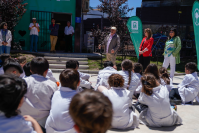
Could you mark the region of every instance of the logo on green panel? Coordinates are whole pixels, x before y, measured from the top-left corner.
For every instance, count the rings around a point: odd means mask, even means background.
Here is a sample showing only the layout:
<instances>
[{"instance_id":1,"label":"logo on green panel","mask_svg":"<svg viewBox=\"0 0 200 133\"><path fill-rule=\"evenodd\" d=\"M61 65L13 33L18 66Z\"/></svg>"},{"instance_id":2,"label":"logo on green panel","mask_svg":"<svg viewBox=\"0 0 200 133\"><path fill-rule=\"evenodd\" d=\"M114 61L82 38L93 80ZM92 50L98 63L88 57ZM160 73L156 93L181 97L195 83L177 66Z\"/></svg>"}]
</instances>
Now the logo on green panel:
<instances>
[{"instance_id":1,"label":"logo on green panel","mask_svg":"<svg viewBox=\"0 0 200 133\"><path fill-rule=\"evenodd\" d=\"M197 27L199 24L199 9L197 7L194 12L194 22Z\"/></svg>"}]
</instances>

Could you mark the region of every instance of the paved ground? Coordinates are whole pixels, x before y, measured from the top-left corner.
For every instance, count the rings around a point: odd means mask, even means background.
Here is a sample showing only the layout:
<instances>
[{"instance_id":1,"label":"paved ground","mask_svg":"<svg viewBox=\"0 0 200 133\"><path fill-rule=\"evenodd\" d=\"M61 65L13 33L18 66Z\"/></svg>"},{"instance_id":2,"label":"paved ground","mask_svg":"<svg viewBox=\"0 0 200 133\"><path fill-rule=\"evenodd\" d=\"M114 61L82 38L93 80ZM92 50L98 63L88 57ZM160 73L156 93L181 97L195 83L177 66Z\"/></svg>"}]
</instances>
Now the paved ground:
<instances>
[{"instance_id":1,"label":"paved ground","mask_svg":"<svg viewBox=\"0 0 200 133\"><path fill-rule=\"evenodd\" d=\"M181 125L170 127L155 128L149 127L142 125L139 126L139 128L132 130L125 131L119 130L109 130L108 133L125 132L132 133L130 132L137 133L159 133L164 132L181 133L199 133L199 105L178 105L178 113L182 119L183 120L183 124ZM182 80L184 76L176 76L174 79L174 87L176 87ZM91 75L90 82L92 82L93 87L96 83L97 75ZM59 75L58 73L54 73L54 75L57 80L59 79Z\"/></svg>"}]
</instances>

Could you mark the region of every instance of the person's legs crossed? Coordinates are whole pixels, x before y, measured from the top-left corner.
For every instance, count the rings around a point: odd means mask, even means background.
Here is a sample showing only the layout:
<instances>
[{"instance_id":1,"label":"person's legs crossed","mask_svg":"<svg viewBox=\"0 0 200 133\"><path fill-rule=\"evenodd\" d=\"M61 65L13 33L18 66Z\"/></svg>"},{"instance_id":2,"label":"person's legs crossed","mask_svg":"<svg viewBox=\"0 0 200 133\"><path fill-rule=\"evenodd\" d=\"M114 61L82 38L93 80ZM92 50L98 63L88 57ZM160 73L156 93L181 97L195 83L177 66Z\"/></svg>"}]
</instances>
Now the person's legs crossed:
<instances>
[{"instance_id":1,"label":"person's legs crossed","mask_svg":"<svg viewBox=\"0 0 200 133\"><path fill-rule=\"evenodd\" d=\"M57 42L57 38L59 37L55 36L54 35L53 42L53 51L56 51L55 48Z\"/></svg>"},{"instance_id":2,"label":"person's legs crossed","mask_svg":"<svg viewBox=\"0 0 200 133\"><path fill-rule=\"evenodd\" d=\"M49 51L53 51L53 36L51 34L50 36L51 48L51 50Z\"/></svg>"},{"instance_id":3,"label":"person's legs crossed","mask_svg":"<svg viewBox=\"0 0 200 133\"><path fill-rule=\"evenodd\" d=\"M176 60L174 56L172 54L170 57L170 78L173 80L174 75L176 67Z\"/></svg>"}]
</instances>

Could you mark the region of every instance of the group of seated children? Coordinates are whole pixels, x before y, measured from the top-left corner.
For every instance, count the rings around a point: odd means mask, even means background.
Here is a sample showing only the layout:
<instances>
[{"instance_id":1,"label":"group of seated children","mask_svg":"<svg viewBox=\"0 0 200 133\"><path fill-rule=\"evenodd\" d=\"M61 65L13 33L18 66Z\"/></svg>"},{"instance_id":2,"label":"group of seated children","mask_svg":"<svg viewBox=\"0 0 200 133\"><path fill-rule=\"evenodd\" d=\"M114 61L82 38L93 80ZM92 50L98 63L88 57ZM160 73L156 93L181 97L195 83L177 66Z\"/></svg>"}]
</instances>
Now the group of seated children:
<instances>
[{"instance_id":1,"label":"group of seated children","mask_svg":"<svg viewBox=\"0 0 200 133\"><path fill-rule=\"evenodd\" d=\"M138 127L140 123L154 127L171 126L177 124L181 124L182 120L174 109L171 108L170 101L182 100L182 103L192 102L195 98L197 99L199 91L198 84L199 80L195 71L197 67L195 63L190 63L186 64L185 69L186 75L183 81L178 87L178 89L174 89L172 85L172 81L168 76L166 68L160 68L159 71L155 64L150 64L146 69L142 76L142 65L138 63L133 64L132 61L126 59L121 63L122 70L118 71L113 68L113 63L108 61L104 63L104 69L100 71L97 79L97 83L94 91L89 81L90 75L82 73L78 71L79 65L78 61L74 60L70 60L66 62L66 69L62 71L59 77L60 85L56 84L57 81L51 77L52 73L49 67L48 61L42 57L34 57L31 62L25 64L26 61L22 58L18 59L14 59L7 55L5 60L2 59L3 63L3 72L7 75L0 75L0 132L13 133L13 132L28 133L39 133L43 132L52 133L77 133L75 132L82 133L94 132L105 133L109 128L126 129L132 129ZM138 99L138 104L145 105L145 108L141 110L139 116L135 113L135 109L132 102L133 95ZM23 79L19 78L22 74Z\"/></svg>"}]
</instances>

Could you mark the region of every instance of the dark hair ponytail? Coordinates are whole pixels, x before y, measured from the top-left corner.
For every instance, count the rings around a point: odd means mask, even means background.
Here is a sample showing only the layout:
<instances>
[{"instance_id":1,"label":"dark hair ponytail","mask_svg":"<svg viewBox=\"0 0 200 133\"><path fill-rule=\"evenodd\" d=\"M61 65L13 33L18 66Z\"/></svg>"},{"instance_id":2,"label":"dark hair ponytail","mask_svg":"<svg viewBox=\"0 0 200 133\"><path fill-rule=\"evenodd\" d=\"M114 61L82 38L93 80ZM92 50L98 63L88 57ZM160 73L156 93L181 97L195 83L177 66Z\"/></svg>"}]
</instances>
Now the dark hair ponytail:
<instances>
[{"instance_id":1,"label":"dark hair ponytail","mask_svg":"<svg viewBox=\"0 0 200 133\"><path fill-rule=\"evenodd\" d=\"M128 85L127 89L129 89L129 86L131 82L131 73L133 68L133 64L132 61L131 61L127 59L125 59L122 63L122 65L121 66L125 69L123 70L128 71L129 75L129 78Z\"/></svg>"},{"instance_id":2,"label":"dark hair ponytail","mask_svg":"<svg viewBox=\"0 0 200 133\"><path fill-rule=\"evenodd\" d=\"M170 84L170 80L169 75L166 68L163 67L159 69L160 75L161 73L161 78L162 78L168 86Z\"/></svg>"}]
</instances>

